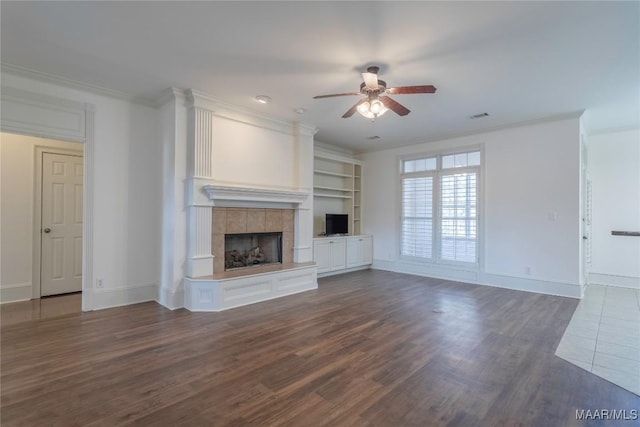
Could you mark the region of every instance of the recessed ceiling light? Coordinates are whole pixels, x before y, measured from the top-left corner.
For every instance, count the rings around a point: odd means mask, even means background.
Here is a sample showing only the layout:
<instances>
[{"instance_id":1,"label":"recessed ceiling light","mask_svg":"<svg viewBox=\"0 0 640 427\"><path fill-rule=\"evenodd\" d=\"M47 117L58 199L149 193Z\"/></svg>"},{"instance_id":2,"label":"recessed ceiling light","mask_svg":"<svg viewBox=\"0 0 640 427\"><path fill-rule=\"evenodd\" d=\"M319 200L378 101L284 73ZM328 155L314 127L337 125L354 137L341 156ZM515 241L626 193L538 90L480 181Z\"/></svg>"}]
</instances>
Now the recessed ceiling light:
<instances>
[{"instance_id":1,"label":"recessed ceiling light","mask_svg":"<svg viewBox=\"0 0 640 427\"><path fill-rule=\"evenodd\" d=\"M294 112L298 114L304 114L307 110L305 108L299 107L301 108L296 108L295 107Z\"/></svg>"},{"instance_id":2,"label":"recessed ceiling light","mask_svg":"<svg viewBox=\"0 0 640 427\"><path fill-rule=\"evenodd\" d=\"M263 104L267 104L271 101L271 97L270 97L266 95L259 95L255 97L255 99L256 101Z\"/></svg>"}]
</instances>

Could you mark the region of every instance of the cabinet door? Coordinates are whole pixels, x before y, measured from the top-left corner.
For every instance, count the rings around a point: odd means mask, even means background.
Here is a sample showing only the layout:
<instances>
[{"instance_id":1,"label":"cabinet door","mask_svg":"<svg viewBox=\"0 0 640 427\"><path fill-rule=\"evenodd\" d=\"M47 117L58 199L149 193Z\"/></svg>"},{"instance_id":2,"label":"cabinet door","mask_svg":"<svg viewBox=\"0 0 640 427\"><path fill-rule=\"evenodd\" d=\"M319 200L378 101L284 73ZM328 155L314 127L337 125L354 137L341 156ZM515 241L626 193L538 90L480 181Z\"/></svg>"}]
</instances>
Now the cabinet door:
<instances>
[{"instance_id":1,"label":"cabinet door","mask_svg":"<svg viewBox=\"0 0 640 427\"><path fill-rule=\"evenodd\" d=\"M362 261L362 265L367 265L372 264L373 256L373 240L371 236L362 237L360 243L361 243Z\"/></svg>"},{"instance_id":2,"label":"cabinet door","mask_svg":"<svg viewBox=\"0 0 640 427\"><path fill-rule=\"evenodd\" d=\"M347 253L346 255L348 268L372 264L372 240L371 236L353 236L355 237L350 237L347 243Z\"/></svg>"},{"instance_id":3,"label":"cabinet door","mask_svg":"<svg viewBox=\"0 0 640 427\"><path fill-rule=\"evenodd\" d=\"M317 273L321 273L330 271L331 267L331 246L328 240L319 240L313 242L313 257L314 261L317 265Z\"/></svg>"},{"instance_id":4,"label":"cabinet door","mask_svg":"<svg viewBox=\"0 0 640 427\"><path fill-rule=\"evenodd\" d=\"M349 237L347 241L346 258L347 268L355 267L361 265L363 260L362 247L362 238L356 237Z\"/></svg>"},{"instance_id":5,"label":"cabinet door","mask_svg":"<svg viewBox=\"0 0 640 427\"><path fill-rule=\"evenodd\" d=\"M330 255L331 261L330 270L337 270L346 268L346 243L345 239L331 239L330 242Z\"/></svg>"}]
</instances>

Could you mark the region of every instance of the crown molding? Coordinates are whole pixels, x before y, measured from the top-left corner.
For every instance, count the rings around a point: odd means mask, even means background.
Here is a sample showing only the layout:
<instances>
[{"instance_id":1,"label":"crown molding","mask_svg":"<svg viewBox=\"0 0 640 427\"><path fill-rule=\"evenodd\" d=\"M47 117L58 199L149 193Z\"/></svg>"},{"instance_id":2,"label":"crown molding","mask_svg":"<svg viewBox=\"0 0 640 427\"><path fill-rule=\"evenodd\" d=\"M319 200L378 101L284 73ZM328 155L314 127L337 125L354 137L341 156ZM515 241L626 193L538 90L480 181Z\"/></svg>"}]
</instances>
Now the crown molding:
<instances>
[{"instance_id":1,"label":"crown molding","mask_svg":"<svg viewBox=\"0 0 640 427\"><path fill-rule=\"evenodd\" d=\"M24 67L6 63L0 63L2 73L12 74L20 77L24 77L43 82L91 93L98 95L121 100L140 105L151 107L157 107L157 100L133 95L126 92L110 89L95 85L51 74L38 71Z\"/></svg>"},{"instance_id":2,"label":"crown molding","mask_svg":"<svg viewBox=\"0 0 640 427\"><path fill-rule=\"evenodd\" d=\"M341 156L351 158L354 156L354 151L347 148L337 146L316 140L314 142L314 152L316 153L329 154Z\"/></svg>"},{"instance_id":3,"label":"crown molding","mask_svg":"<svg viewBox=\"0 0 640 427\"><path fill-rule=\"evenodd\" d=\"M626 126L622 127L611 128L595 129L587 132L587 136L595 136L616 133L625 132L636 131L640 130L640 127L636 126Z\"/></svg>"},{"instance_id":4,"label":"crown molding","mask_svg":"<svg viewBox=\"0 0 640 427\"><path fill-rule=\"evenodd\" d=\"M162 92L154 101L154 107L160 107L165 104L169 102L178 101L182 101L183 104L186 98L186 94L184 90L177 88L170 87L162 91Z\"/></svg>"}]
</instances>

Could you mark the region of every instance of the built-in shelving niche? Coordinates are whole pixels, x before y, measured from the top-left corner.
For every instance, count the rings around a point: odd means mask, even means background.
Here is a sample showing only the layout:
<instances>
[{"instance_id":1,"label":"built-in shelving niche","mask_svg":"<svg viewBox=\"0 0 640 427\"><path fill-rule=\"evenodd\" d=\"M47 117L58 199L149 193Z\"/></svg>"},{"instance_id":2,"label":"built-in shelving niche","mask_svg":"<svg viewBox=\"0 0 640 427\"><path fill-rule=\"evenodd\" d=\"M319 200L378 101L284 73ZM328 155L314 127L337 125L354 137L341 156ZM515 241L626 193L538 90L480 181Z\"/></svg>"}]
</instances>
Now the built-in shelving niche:
<instances>
[{"instance_id":1,"label":"built-in shelving niche","mask_svg":"<svg viewBox=\"0 0 640 427\"><path fill-rule=\"evenodd\" d=\"M349 215L349 234L358 236L361 232L361 195L362 167L358 160L325 154L316 153L314 157L314 236L320 236L325 230L325 213L343 213Z\"/></svg>"}]
</instances>

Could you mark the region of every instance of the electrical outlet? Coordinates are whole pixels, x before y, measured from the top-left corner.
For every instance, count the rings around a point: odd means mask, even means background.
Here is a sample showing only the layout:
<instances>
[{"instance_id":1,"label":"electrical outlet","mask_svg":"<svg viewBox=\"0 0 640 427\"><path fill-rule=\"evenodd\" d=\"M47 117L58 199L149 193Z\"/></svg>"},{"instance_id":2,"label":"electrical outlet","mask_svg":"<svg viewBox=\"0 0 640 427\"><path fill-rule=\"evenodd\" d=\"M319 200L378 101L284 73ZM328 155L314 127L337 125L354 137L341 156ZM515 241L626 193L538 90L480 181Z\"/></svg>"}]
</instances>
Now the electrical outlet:
<instances>
[{"instance_id":1,"label":"electrical outlet","mask_svg":"<svg viewBox=\"0 0 640 427\"><path fill-rule=\"evenodd\" d=\"M96 282L96 288L104 288L104 286L103 279L97 279Z\"/></svg>"}]
</instances>

